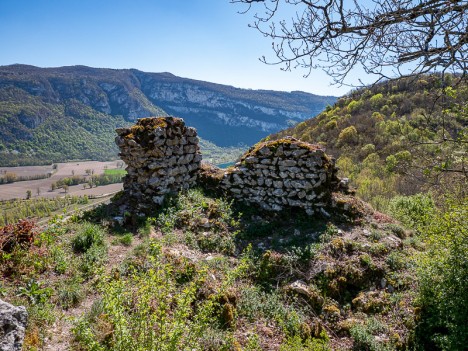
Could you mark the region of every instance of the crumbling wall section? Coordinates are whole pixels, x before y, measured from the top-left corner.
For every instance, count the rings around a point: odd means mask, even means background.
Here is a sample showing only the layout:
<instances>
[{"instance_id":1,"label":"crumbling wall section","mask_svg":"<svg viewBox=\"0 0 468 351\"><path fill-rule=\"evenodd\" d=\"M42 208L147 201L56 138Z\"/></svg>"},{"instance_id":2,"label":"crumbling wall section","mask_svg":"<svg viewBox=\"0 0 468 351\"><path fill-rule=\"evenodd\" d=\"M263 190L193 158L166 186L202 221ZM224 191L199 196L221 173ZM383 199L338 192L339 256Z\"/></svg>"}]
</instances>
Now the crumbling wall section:
<instances>
[{"instance_id":1,"label":"crumbling wall section","mask_svg":"<svg viewBox=\"0 0 468 351\"><path fill-rule=\"evenodd\" d=\"M331 204L333 192L342 190L345 186L337 176L337 169L334 160L326 154L320 146L307 143L291 138L286 138L281 140L259 143L248 151L235 166L226 171L220 183L220 187L237 199L254 205L258 205L265 210L280 211L287 207L294 207L301 208L311 215L317 212L327 214L326 210Z\"/></svg>"},{"instance_id":2,"label":"crumbling wall section","mask_svg":"<svg viewBox=\"0 0 468 351\"><path fill-rule=\"evenodd\" d=\"M120 128L116 130L118 135L115 141L120 150L120 156L127 165L127 174L124 179L124 198L132 208L147 209L153 206L162 204L166 195L191 187L195 184L202 157L199 149L196 129L185 126L183 119L172 117L150 117L139 119L135 125L129 128Z\"/></svg>"}]
</instances>

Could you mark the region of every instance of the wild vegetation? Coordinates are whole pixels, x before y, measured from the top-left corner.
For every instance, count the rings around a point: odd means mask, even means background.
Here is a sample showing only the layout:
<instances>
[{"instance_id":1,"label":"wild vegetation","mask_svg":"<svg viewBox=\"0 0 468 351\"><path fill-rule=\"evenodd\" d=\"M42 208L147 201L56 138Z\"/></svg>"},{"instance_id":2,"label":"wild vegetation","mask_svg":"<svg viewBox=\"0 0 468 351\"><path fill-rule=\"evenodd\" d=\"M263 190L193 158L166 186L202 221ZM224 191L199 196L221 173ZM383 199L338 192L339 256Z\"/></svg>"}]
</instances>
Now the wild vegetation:
<instances>
[{"instance_id":1,"label":"wild vegetation","mask_svg":"<svg viewBox=\"0 0 468 351\"><path fill-rule=\"evenodd\" d=\"M357 188L358 194L383 212L364 211L353 220L308 216L298 211L287 210L274 214L233 202L213 190L193 189L174 195L149 215L140 217L128 212L122 214L111 204L65 220L58 215L45 227L39 228L29 220L14 221L35 214L39 216L65 204L35 200L18 203L4 203L4 221L0 229L0 295L12 303L26 305L30 316L24 350L64 347L71 350L342 350L464 350L467 344L468 278L468 234L465 167L467 119L464 102L468 96L467 87L454 76L428 76L384 83L349 94L319 116L269 138L293 135L303 140L320 144L336 157L341 171ZM121 170L106 172L103 177L122 176Z\"/></svg>"},{"instance_id":2,"label":"wild vegetation","mask_svg":"<svg viewBox=\"0 0 468 351\"><path fill-rule=\"evenodd\" d=\"M341 171L341 176L348 177L357 190L359 196L381 210L387 210L390 199L397 195L411 195L430 190L436 195L452 193L463 199L468 188L466 166L468 151L467 147L468 117L465 102L468 98L468 85L449 75L442 81L440 76L425 76L418 78L410 78L378 84L368 88L357 90L340 99L318 116L272 136L268 139L275 139L290 135L308 142L321 144L327 152L337 158L337 164Z\"/></svg>"},{"instance_id":3,"label":"wild vegetation","mask_svg":"<svg viewBox=\"0 0 468 351\"><path fill-rule=\"evenodd\" d=\"M148 217L133 218L128 213L122 221L128 225L122 227L113 220L115 208L107 205L63 223L56 219L45 229L36 228L32 222L24 221L1 228L2 246L0 264L2 279L1 293L10 301L27 306L30 317L24 350L37 350L47 345L52 348L63 337L71 350L331 350L342 349L365 350L437 349L462 350L466 342L466 326L462 322L466 316L466 281L457 278L465 274L467 225L463 220L467 213L466 204L448 204L446 214L440 214L428 196L401 197L392 201L392 214L402 220L402 225L377 212L355 222L339 222L288 212L272 215L193 189L171 198L158 210ZM71 333L62 335L53 328Z\"/></svg>"},{"instance_id":4,"label":"wild vegetation","mask_svg":"<svg viewBox=\"0 0 468 351\"><path fill-rule=\"evenodd\" d=\"M51 190L67 187L75 185L83 184L84 187L88 187L90 188L105 185L118 183L122 183L122 178L126 175L126 171L123 169L106 169L103 174L95 175L91 175L91 171L88 176L79 176L75 175L70 177L65 177L51 184Z\"/></svg>"},{"instance_id":5,"label":"wild vegetation","mask_svg":"<svg viewBox=\"0 0 468 351\"><path fill-rule=\"evenodd\" d=\"M57 197L52 199L39 197L31 199L21 200L4 201L0 202L0 226L2 226L15 223L22 219L29 218L41 218L49 216L55 212L70 209L77 205L83 205L89 202L88 196L71 196L67 195L64 197Z\"/></svg>"},{"instance_id":6,"label":"wild vegetation","mask_svg":"<svg viewBox=\"0 0 468 351\"><path fill-rule=\"evenodd\" d=\"M51 173L44 174L40 174L25 176L18 176L16 173L12 172L6 172L2 174L0 172L0 184L6 184L23 181L27 181L34 180L50 178L51 174Z\"/></svg>"},{"instance_id":7,"label":"wild vegetation","mask_svg":"<svg viewBox=\"0 0 468 351\"><path fill-rule=\"evenodd\" d=\"M64 162L75 159L84 159L103 160L116 159L117 149L112 142L115 128L123 126L127 123L122 116L113 116L96 111L82 102L69 98L59 104L46 101L37 96L30 95L24 90L14 87L0 88L0 165L7 166L49 164L53 162Z\"/></svg>"}]
</instances>

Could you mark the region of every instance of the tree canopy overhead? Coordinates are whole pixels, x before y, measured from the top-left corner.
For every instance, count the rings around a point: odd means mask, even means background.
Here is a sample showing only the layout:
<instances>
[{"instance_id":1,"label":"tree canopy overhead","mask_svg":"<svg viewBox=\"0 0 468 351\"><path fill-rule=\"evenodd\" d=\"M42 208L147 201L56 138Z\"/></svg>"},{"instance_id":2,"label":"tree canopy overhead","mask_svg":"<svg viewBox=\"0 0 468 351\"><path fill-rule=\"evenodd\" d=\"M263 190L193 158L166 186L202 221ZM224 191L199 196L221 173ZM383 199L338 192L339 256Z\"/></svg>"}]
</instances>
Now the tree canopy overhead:
<instances>
[{"instance_id":1,"label":"tree canopy overhead","mask_svg":"<svg viewBox=\"0 0 468 351\"><path fill-rule=\"evenodd\" d=\"M313 69L322 68L338 83L344 83L347 76L353 68L363 69L365 73L377 75L378 79L399 77L436 71L465 73L468 65L468 1L448 0L370 0L364 1L348 0L231 0L232 3L243 3L247 6L241 13L254 12L254 22L250 25L267 37L273 40L272 46L277 58L274 62L269 61L264 57L260 59L265 63L282 63L285 70L298 67L306 69L306 77Z\"/></svg>"}]
</instances>

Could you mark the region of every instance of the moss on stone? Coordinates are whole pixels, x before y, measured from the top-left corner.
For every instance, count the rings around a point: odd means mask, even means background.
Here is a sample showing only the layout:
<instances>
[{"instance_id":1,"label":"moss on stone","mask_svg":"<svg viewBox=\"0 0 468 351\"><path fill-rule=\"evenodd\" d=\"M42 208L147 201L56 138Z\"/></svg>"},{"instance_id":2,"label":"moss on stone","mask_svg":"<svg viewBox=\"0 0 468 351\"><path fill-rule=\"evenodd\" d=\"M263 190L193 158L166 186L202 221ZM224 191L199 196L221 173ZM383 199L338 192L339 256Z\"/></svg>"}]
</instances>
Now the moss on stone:
<instances>
[{"instance_id":1,"label":"moss on stone","mask_svg":"<svg viewBox=\"0 0 468 351\"><path fill-rule=\"evenodd\" d=\"M158 128L166 128L167 126L166 117L149 117L147 118L142 118L138 120L136 124L129 128L129 134L125 135L124 138L129 139L133 139L137 138L143 134L143 133L147 133L152 131Z\"/></svg>"},{"instance_id":2,"label":"moss on stone","mask_svg":"<svg viewBox=\"0 0 468 351\"><path fill-rule=\"evenodd\" d=\"M280 139L277 140L260 142L255 145L246 153L242 156L241 160L244 160L246 157L258 155L259 150L265 147L269 148L272 152L276 152L278 147L286 145L296 145L302 149L306 149L312 152L318 150L323 150L322 147L316 144L312 144L299 140L292 138L289 137Z\"/></svg>"}]
</instances>

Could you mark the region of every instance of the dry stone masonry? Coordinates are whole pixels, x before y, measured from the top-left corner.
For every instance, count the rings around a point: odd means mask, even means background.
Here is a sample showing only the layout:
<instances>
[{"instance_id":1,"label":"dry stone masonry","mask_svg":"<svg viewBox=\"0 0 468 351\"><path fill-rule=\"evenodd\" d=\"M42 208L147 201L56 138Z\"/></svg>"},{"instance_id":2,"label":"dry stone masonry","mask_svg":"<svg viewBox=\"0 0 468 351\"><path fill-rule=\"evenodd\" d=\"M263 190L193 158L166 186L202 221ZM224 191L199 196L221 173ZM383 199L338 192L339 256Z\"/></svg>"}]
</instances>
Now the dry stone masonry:
<instances>
[{"instance_id":1,"label":"dry stone masonry","mask_svg":"<svg viewBox=\"0 0 468 351\"><path fill-rule=\"evenodd\" d=\"M143 210L150 208L155 205L161 205L167 193L174 193L190 187L195 184L202 157L199 150L197 132L193 127L186 127L183 119L172 117L151 117L139 119L135 125L129 128L120 128L116 130L118 135L115 140L120 150L120 156L127 165L127 174L124 180L124 197L131 208Z\"/></svg>"},{"instance_id":2,"label":"dry stone masonry","mask_svg":"<svg viewBox=\"0 0 468 351\"><path fill-rule=\"evenodd\" d=\"M237 199L259 206L267 210L280 211L287 207L303 208L310 216L318 211L327 216L326 208L331 205L332 192L340 190L343 185L338 178L334 160L325 154L324 150L320 146L307 143L291 138L286 138L280 140L260 143L247 152L233 168L227 170L220 184L223 189Z\"/></svg>"},{"instance_id":3,"label":"dry stone masonry","mask_svg":"<svg viewBox=\"0 0 468 351\"><path fill-rule=\"evenodd\" d=\"M120 149L120 156L127 165L127 175L124 179L124 194L120 201L122 212L129 211L136 213L141 213L163 203L165 196L193 186L197 183L205 188L223 192L238 200L259 206L265 210L280 211L286 208L301 208L311 215L318 212L328 217L330 209L334 214L338 210L351 213L354 199L346 197L350 192L346 184L338 178L334 160L328 156L320 146L307 143L289 137L284 139L260 143L251 148L236 165L225 171L210 165L201 165L201 155L199 150L197 133L194 128L186 127L182 119L173 117L152 117L140 119L133 127L117 129L116 143Z\"/></svg>"}]
</instances>

